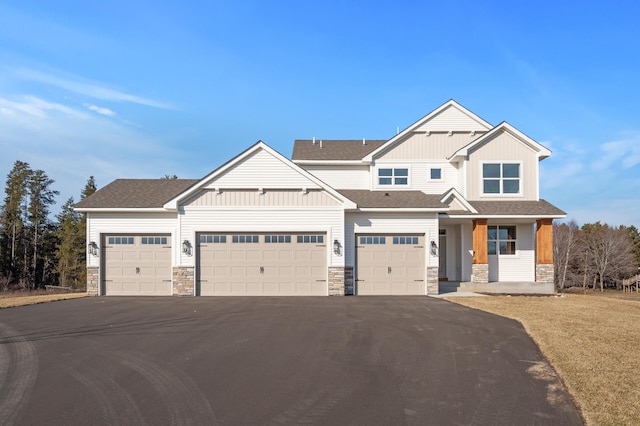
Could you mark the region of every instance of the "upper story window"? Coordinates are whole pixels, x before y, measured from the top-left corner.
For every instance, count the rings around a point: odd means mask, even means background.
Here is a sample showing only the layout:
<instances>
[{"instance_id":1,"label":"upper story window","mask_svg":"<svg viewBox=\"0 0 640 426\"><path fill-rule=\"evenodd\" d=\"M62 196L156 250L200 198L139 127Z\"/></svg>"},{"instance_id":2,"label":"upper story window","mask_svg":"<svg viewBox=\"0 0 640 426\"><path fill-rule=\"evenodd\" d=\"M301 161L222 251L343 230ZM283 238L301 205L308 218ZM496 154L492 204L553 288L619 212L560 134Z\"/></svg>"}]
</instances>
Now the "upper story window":
<instances>
[{"instance_id":1,"label":"upper story window","mask_svg":"<svg viewBox=\"0 0 640 426\"><path fill-rule=\"evenodd\" d=\"M408 168L379 168L378 171L378 185L408 185Z\"/></svg>"},{"instance_id":2,"label":"upper story window","mask_svg":"<svg viewBox=\"0 0 640 426\"><path fill-rule=\"evenodd\" d=\"M483 194L520 194L520 163L485 163L483 166Z\"/></svg>"},{"instance_id":3,"label":"upper story window","mask_svg":"<svg viewBox=\"0 0 640 426\"><path fill-rule=\"evenodd\" d=\"M440 168L431 168L430 171L430 179L433 180L441 180L442 178L442 169Z\"/></svg>"}]
</instances>

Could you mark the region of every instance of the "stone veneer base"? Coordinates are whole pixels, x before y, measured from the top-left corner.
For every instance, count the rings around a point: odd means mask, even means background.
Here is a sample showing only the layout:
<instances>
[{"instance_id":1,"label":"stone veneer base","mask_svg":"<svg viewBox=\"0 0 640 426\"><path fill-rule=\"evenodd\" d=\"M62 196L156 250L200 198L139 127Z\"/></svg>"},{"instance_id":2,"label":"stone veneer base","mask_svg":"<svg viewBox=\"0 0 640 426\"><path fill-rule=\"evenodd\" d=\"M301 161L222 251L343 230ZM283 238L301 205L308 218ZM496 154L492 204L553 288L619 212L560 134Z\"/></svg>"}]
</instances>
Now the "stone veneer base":
<instances>
[{"instance_id":1,"label":"stone veneer base","mask_svg":"<svg viewBox=\"0 0 640 426\"><path fill-rule=\"evenodd\" d=\"M99 296L99 267L88 266L86 270L87 274L87 281L86 286L87 294L91 296Z\"/></svg>"},{"instance_id":2,"label":"stone veneer base","mask_svg":"<svg viewBox=\"0 0 640 426\"><path fill-rule=\"evenodd\" d=\"M554 283L555 277L555 271L554 264L536 264L536 282L545 283Z\"/></svg>"},{"instance_id":3,"label":"stone veneer base","mask_svg":"<svg viewBox=\"0 0 640 426\"><path fill-rule=\"evenodd\" d=\"M439 267L427 267L427 295L439 295Z\"/></svg>"},{"instance_id":4,"label":"stone veneer base","mask_svg":"<svg viewBox=\"0 0 640 426\"><path fill-rule=\"evenodd\" d=\"M194 266L178 266L173 268L173 278L172 282L173 286L173 296L195 296L195 291Z\"/></svg>"},{"instance_id":5,"label":"stone veneer base","mask_svg":"<svg viewBox=\"0 0 640 426\"><path fill-rule=\"evenodd\" d=\"M476 283L489 283L489 271L488 264L472 264L471 278L471 282Z\"/></svg>"}]
</instances>

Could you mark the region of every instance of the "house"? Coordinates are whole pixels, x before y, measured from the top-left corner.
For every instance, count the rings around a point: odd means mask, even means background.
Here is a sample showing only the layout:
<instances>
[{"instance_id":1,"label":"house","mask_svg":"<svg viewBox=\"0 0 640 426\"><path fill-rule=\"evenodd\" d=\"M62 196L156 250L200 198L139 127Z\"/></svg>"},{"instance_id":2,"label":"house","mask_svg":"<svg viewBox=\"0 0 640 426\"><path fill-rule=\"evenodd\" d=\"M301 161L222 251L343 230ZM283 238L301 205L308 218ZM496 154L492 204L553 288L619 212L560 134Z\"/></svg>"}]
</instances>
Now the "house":
<instances>
[{"instance_id":1,"label":"house","mask_svg":"<svg viewBox=\"0 0 640 426\"><path fill-rule=\"evenodd\" d=\"M451 99L389 140L296 140L290 160L260 141L200 180L116 180L76 205L76 210L87 214L87 292L94 295L402 295L433 295L439 293L439 282L458 282L462 288L478 291L508 293L553 293L552 220L564 217L565 213L539 197L539 162L549 156L551 151L505 122L493 126Z\"/></svg>"}]
</instances>

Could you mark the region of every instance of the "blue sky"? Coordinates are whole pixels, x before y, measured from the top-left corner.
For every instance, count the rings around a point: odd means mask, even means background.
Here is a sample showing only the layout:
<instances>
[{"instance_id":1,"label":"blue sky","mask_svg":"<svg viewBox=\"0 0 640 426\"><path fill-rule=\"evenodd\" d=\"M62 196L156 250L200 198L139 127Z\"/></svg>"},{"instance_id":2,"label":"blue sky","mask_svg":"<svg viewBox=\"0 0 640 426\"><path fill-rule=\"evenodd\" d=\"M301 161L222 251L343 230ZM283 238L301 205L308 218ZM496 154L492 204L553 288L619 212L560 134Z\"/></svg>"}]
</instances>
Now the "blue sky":
<instances>
[{"instance_id":1,"label":"blue sky","mask_svg":"<svg viewBox=\"0 0 640 426\"><path fill-rule=\"evenodd\" d=\"M440 2L412 1L118 1L0 1L0 177L3 181L16 159L46 171L61 194L58 205L78 194L90 175L94 175L100 188L116 178L156 178L171 173L183 178L200 178L260 139L290 157L294 138L385 139L452 98L494 125L506 121L552 150L554 155L541 163L541 196L568 212L568 217L581 223L598 221L640 227L640 7L637 1L562 1L462 1Z\"/></svg>"}]
</instances>

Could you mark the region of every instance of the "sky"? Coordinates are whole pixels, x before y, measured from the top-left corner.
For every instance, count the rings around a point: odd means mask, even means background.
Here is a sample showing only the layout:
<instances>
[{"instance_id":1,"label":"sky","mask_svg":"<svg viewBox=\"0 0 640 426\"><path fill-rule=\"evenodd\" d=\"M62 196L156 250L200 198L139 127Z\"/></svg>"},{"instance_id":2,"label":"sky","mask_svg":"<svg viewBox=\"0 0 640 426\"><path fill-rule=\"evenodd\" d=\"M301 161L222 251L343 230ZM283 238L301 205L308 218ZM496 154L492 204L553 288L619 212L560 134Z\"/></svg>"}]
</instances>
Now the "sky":
<instances>
[{"instance_id":1,"label":"sky","mask_svg":"<svg viewBox=\"0 0 640 426\"><path fill-rule=\"evenodd\" d=\"M493 125L505 121L553 151L551 157L541 162L540 194L580 224L598 221L612 225L640 225L640 2L632 1L414 1L222 1L114 0L109 2L0 0L0 178L3 183L16 160L24 161L56 181L52 187L61 192L54 213L71 196L76 200L90 175L101 188L116 178L158 178L168 174L184 178L201 178L260 139L290 158L294 139L387 139L452 98Z\"/></svg>"}]
</instances>

